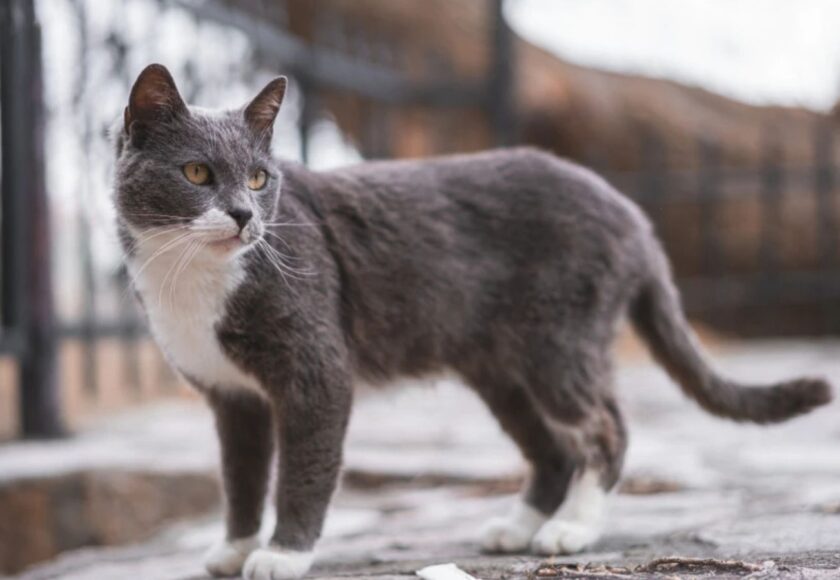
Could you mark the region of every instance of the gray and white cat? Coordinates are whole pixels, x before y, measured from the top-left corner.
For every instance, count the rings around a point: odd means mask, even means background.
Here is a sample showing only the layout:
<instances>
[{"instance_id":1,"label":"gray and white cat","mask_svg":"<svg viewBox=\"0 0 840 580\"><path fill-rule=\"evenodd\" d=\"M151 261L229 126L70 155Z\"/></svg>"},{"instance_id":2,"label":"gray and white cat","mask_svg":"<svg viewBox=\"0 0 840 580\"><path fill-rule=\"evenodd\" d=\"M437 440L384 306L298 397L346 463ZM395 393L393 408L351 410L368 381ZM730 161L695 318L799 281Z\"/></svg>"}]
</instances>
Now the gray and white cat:
<instances>
[{"instance_id":1,"label":"gray and white cat","mask_svg":"<svg viewBox=\"0 0 840 580\"><path fill-rule=\"evenodd\" d=\"M307 573L340 469L354 382L380 383L447 370L455 373L482 398L533 467L531 475L511 513L489 523L482 538L485 550L553 554L579 552L598 538L605 494L618 481L626 445L625 427L611 388L610 347L618 321L626 313L655 356L688 396L712 414L739 421L775 423L805 412L830 400L827 382L807 379L750 388L721 377L708 365L686 323L663 251L640 210L590 171L539 151L517 149L416 161L373 162L320 174L270 157L272 128L287 82L276 78L244 109L209 111L185 106L166 68L152 64L136 79L117 139L116 208L127 264L155 337L175 368L206 397L215 415L222 450L227 536L208 556L207 569L218 576L242 573L249 579L295 578ZM276 527L266 547L257 538L274 450L277 454Z\"/></svg>"}]
</instances>

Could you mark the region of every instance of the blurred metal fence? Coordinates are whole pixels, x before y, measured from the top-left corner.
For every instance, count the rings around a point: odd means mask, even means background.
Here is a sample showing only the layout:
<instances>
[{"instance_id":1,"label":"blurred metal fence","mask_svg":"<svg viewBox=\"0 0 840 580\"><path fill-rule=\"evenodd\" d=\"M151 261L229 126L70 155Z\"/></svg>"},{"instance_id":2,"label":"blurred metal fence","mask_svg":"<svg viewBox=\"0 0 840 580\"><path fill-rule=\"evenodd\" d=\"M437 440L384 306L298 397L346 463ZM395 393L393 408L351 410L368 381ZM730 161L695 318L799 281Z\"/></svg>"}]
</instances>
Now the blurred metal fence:
<instances>
[{"instance_id":1,"label":"blurred metal fence","mask_svg":"<svg viewBox=\"0 0 840 580\"><path fill-rule=\"evenodd\" d=\"M142 58L131 58L138 45L159 42L153 34L139 39L119 27L108 31L94 48L88 41L89 0L65 0L78 33L70 108L79 116L80 180L74 192L76 207L70 220L50 221L44 174L44 110L42 94L41 39L33 0L0 1L0 111L2 158L0 211L0 353L16 357L19 371L20 432L24 436L51 436L64 432L59 396L56 351L70 340L81 348L80 381L90 398L100 396L99 371L105 364L117 365L121 389L141 390L142 346L146 340L142 317L130 299L126 272L115 269L104 277L95 264L96 225L84 206L89 205L95 162L109 154L96 115L103 92L94 77L118 80L113 108L121 107ZM767 138L763 161L755 167L730 168L723 163L722 144L697 142L695 167L672 170L663 140L651 132L639 132L639 147L643 160L641 170L618 172L588 161L647 210L673 259L689 312L719 327L754 334L778 334L778 321L786 317L785 332L796 332L796 319L808 319L807 329L840 333L840 266L837 209L840 179L832 127L814 127L812 163L793 166L785 162L773 138ZM441 112L466 107L481 110L500 145L516 142L513 39L502 15L502 0L487 0L490 34L485 43L490 65L481 78L461 78L446 64L446 55L433 54L435 75L420 79L407 75L400 65L400 45L354 34L328 11L322 14L313 38L307 41L285 28L287 3L280 0L120 0L123 15L136 4L153 6L158 16L177 11L203 26L212 24L211 37L221 30L245 31L252 60L223 73L253 81L251 68L292 75L300 104L297 126L299 158L310 156L313 127L327 106L324 94L353 94L375 105L366 109L356 144L364 158L393 156L389 118L404 108L419 105ZM66 282L58 270L51 281L50 250L66 250L56 234L71 226L78 235L77 249L53 262L53 269L64 268L81 278L79 314L71 317L53 314L53 290ZM186 100L193 101L204 85L225 83L224 77L202 78L208 74L190 60L181 71ZM790 232L782 232L791 199L805 218L801 239L794 238L794 264L790 265ZM174 378L158 356L155 381L173 385ZM116 342L118 355L103 355L99 346L105 341ZM108 54L105 63L90 56L97 50ZM437 141L445 148L446 134Z\"/></svg>"},{"instance_id":2,"label":"blurred metal fence","mask_svg":"<svg viewBox=\"0 0 840 580\"><path fill-rule=\"evenodd\" d=\"M0 307L0 353L12 354L18 361L20 420L22 432L55 437L63 432L55 380L55 327L52 309L52 292L50 274L50 243L47 200L44 179L44 122L42 92L43 79L40 57L41 35L32 3L16 0L0 3L0 107L2 158L0 169L2 192L0 199Z\"/></svg>"},{"instance_id":3,"label":"blurred metal fence","mask_svg":"<svg viewBox=\"0 0 840 580\"><path fill-rule=\"evenodd\" d=\"M766 128L759 161L754 167L725 165L724 144L699 141L696 145L697 166L685 170L670 169L663 140L649 129L641 133L639 148L643 161L641 170L632 172L602 171L613 184L645 208L672 260L688 314L715 327L742 336L829 335L840 334L840 222L840 175L835 146L836 128L828 124L816 124L812 130L810 162L787 163L778 136L771 127Z\"/></svg>"},{"instance_id":4,"label":"blurred metal fence","mask_svg":"<svg viewBox=\"0 0 840 580\"><path fill-rule=\"evenodd\" d=\"M20 436L29 437L56 436L65 432L60 397L62 376L56 376L57 350L69 340L81 347L81 381L88 396L97 398L99 370L107 362L99 347L103 339L120 343L119 382L126 389L140 390L140 345L145 335L141 316L131 300L123 300L130 292L124 270L104 278L95 266L96 225L89 212L93 167L106 152L96 116L106 89L96 85L97 75L119 80L123 100L138 69L130 63L138 40L118 24L93 48L90 38L90 3L85 0L70 0L41 9L70 9L63 26L72 26L77 37L70 108L79 121L72 129L80 135L75 219L52 224L59 229L72 227L79 242L71 266L81 281L80 314L69 319L54 314L50 270L67 265L51 263L49 204L45 185L44 120L48 112L43 103L42 52L36 0L3 0L0 4L0 53L2 118L2 206L0 274L2 278L0 353L15 357L19 371ZM281 0L238 2L222 0L121 0L119 19L131 18L130 11L144 2L157 11L156 25L169 13L188 14L194 23L244 31L251 46L252 60L230 74L253 75L252 66L291 75L302 99L298 125L300 157L307 161L313 124L319 115L321 92L354 94L381 106L383 114L368 114L358 145L364 157L391 157L385 112L418 105L434 109L469 107L483 110L499 143L511 143L515 131L512 100L512 41L502 14L502 0L487 2L492 34L487 40L490 66L482 78L466 79L449 72L445 55L434 54L439 70L433 78L416 79L400 68L399 45L353 35L331 12L321 14L314 39L305 41L285 28L287 3ZM191 60L182 71L187 77L185 97L191 102L202 81ZM112 316L101 315L108 292L120 299L111 299ZM174 381L160 359L158 381ZM95 49L108 54L101 63L91 57ZM152 33L142 39L145 44L159 41Z\"/></svg>"}]
</instances>

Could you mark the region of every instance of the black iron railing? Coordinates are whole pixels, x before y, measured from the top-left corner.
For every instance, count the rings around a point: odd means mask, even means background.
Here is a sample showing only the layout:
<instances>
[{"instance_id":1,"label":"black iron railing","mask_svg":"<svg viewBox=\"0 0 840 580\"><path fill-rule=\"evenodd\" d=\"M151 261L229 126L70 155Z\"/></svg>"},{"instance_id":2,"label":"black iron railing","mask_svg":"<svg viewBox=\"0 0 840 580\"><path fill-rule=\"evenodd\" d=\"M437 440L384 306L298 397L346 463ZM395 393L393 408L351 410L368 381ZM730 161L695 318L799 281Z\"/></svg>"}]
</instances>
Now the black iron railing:
<instances>
[{"instance_id":1,"label":"black iron railing","mask_svg":"<svg viewBox=\"0 0 840 580\"><path fill-rule=\"evenodd\" d=\"M57 347L69 340L79 347L81 380L87 396L96 397L100 391L100 370L106 363L121 369L117 380L128 389L140 392L140 348L145 332L141 315L132 302L125 271L114 272L107 280L96 271L93 239L97 226L84 206L91 203L90 179L85 175L76 191L79 210L73 226L79 243L75 271L81 285L80 314L67 321L54 316L50 266L50 235L44 165L44 110L41 71L42 54L34 0L3 0L0 4L0 44L2 123L2 208L0 270L2 277L0 353L14 357L19 368L20 434L26 437L52 436L64 432L59 395L64 377L56 377ZM321 112L323 92L354 94L377 106L376 114L368 115L359 147L366 156L392 157L385 112L415 105L433 109L474 108L484 111L499 143L512 143L516 131L512 105L512 40L503 16L501 0L488 1L491 36L486 40L491 65L482 78L469 79L453 74L444 59L440 73L419 80L397 66L387 64L397 58L372 58L384 45L350 52L335 47L348 44L340 26L320 26L313 41L304 41L284 27L284 1L232 2L221 0L146 0L153 10L186 12L196 21L244 31L253 50L253 61L246 66L289 74L302 94L299 134L302 158L307 159L311 129ZM76 117L81 155L80 173L90 173L101 154L99 129L93 119L97 107L94 76L102 74L102 50L108 53L111 62L110 77L123 85L126 95L137 65L130 65L131 39L118 22L106 39L93 48L88 23L90 4L84 0L67 0L79 51L71 104ZM101 313L106 294L121 296L115 315L105 318ZM119 341L119 361L107 360L99 347L105 341ZM157 375L161 381L174 382L161 359ZM138 0L122 0L120 14L127 16ZM358 37L349 41L357 47L372 40ZM185 83L188 92L201 79L189 79Z\"/></svg>"},{"instance_id":2,"label":"black iron railing","mask_svg":"<svg viewBox=\"0 0 840 580\"><path fill-rule=\"evenodd\" d=\"M776 140L768 138L756 166L728 166L721 144L701 142L696 146L696 162L686 169L673 169L664 140L651 131L640 132L641 168L623 172L596 166L620 189L638 201L650 215L674 262L689 313L721 328L747 334L839 333L840 329L840 265L838 225L840 194L834 127L814 126L813 154L807 162L787 163ZM118 381L133 392L141 390L142 349L146 338L141 315L133 304L124 270L105 276L95 266L94 235L98 226L82 206L90 201L85 180L79 187L74 226L80 246L72 258L81 289L78 315L69 320L54 315L50 263L49 203L44 180L44 127L40 35L33 0L1 0L0 5L0 111L2 159L2 192L0 196L0 354L14 357L19 366L20 435L49 436L63 433L59 395L65 377L56 377L56 349L70 341L80 347L81 381L90 397L100 395L99 371L106 363L119 368ZM481 111L497 144L511 144L517 139L514 39L504 19L501 0L488 0L489 35L485 43L490 65L479 78L462 78L441 55L431 55L436 73L424 79L409 75L397 65L399 47L379 44L358 50L343 50L374 40L338 38L347 33L327 15L311 41L304 41L284 26L283 0L164 0L122 0L124 8L144 1L162 11L185 10L194 20L246 32L254 57L246 66L290 74L302 96L298 127L302 159L308 156L313 125L328 105L326 95L353 94L368 103L356 145L365 157L393 157L391 115L418 105L444 117L464 108ZM87 45L87 0L65 0L76 12L80 43L72 108L82 121L78 124L83 161L77 172L86 173L106 155L93 113L97 107L93 67L87 65L93 51L107 52L111 65L103 74L100 58L98 77L117 81L125 95L138 69L130 34L116 29L95 47ZM791 200L812 205L804 227L814 231L800 239L786 211ZM733 206L752 204L756 231L745 238L737 232L747 224L732 223ZM173 384L173 376L158 358L155 381ZM108 360L99 347L106 341L116 342L119 361ZM785 251L792 244L801 244L801 261L791 264ZM438 138L446 151L446 124L440 122ZM186 79L187 99L201 78ZM112 315L101 314L110 298ZM184 75L201 76L188 66Z\"/></svg>"},{"instance_id":3,"label":"black iron railing","mask_svg":"<svg viewBox=\"0 0 840 580\"><path fill-rule=\"evenodd\" d=\"M0 267L2 302L0 325L0 351L14 356L18 362L20 414L20 428L23 435L33 437L49 437L64 432L56 383L56 326L53 313L50 259L49 209L45 185L44 164L44 118L40 32L32 2L25 0L8 0L0 4L0 121L2 125L2 216L0 224Z\"/></svg>"}]
</instances>

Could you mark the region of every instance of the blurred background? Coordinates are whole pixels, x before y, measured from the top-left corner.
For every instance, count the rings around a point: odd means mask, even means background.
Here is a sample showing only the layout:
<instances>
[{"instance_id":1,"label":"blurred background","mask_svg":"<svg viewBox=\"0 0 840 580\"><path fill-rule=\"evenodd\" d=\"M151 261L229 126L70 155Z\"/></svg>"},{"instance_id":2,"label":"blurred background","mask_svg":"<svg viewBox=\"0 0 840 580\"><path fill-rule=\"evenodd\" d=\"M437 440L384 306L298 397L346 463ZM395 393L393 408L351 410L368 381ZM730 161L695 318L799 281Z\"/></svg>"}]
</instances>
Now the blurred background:
<instances>
[{"instance_id":1,"label":"blurred background","mask_svg":"<svg viewBox=\"0 0 840 580\"><path fill-rule=\"evenodd\" d=\"M0 5L0 180L0 437L24 464L29 456L14 440L69 437L97 420L156 401L191 397L149 340L120 261L110 201L113 148L106 134L125 106L131 84L143 66L156 61L168 66L187 102L210 107L238 107L279 72L291 77L291 87L275 130L275 153L321 170L367 159L419 157L519 144L534 145L593 167L647 210L671 257L687 310L703 336L713 344L785 338L813 346L840 333L840 34L840 4L829 0L345 0L4 0ZM10 572L69 548L111 541L87 532L68 540L51 540L26 557L9 543L0 570ZM208 500L188 513L201 512L215 501L215 492L207 491ZM635 345L622 341L622 354L634 357ZM119 532L115 544L135 539ZM31 515L34 503L16 507Z\"/></svg>"}]
</instances>

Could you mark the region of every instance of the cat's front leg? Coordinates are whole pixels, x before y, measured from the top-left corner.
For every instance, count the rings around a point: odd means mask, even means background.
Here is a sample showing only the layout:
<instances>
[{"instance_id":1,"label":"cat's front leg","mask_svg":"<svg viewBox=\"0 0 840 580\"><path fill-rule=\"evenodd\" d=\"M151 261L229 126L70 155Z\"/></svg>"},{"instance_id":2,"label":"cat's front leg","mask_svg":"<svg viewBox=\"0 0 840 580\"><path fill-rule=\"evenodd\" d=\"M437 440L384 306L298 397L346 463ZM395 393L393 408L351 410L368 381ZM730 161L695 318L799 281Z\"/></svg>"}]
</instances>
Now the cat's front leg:
<instances>
[{"instance_id":1,"label":"cat's front leg","mask_svg":"<svg viewBox=\"0 0 840 580\"><path fill-rule=\"evenodd\" d=\"M226 510L226 537L209 551L205 559L205 565L209 573L216 576L234 576L240 574L248 556L261 545L258 536L269 477L269 472L274 445L274 434L270 404L255 395L242 391L234 392L211 391L207 398L214 413L222 457L222 469Z\"/></svg>"},{"instance_id":2,"label":"cat's front leg","mask_svg":"<svg viewBox=\"0 0 840 580\"><path fill-rule=\"evenodd\" d=\"M279 446L277 497L277 525L268 547L254 551L245 563L243 574L246 580L275 580L299 578L309 570L314 558L314 546L320 535L329 502L336 488L341 466L343 442L351 405L352 394L349 377L342 375L329 378L297 381L276 398L276 424Z\"/></svg>"}]
</instances>

